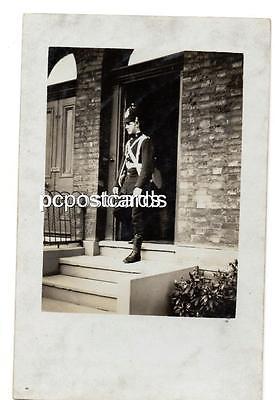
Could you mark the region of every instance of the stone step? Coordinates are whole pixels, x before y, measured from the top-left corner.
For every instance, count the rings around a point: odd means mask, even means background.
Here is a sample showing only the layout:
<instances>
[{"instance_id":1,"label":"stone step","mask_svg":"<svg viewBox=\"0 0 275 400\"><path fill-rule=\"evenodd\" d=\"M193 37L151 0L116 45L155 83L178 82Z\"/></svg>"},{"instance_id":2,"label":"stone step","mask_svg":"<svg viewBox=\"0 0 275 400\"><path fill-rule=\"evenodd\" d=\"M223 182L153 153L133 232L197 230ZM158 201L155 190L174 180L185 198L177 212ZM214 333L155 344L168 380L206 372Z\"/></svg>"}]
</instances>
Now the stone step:
<instances>
[{"instance_id":1,"label":"stone step","mask_svg":"<svg viewBox=\"0 0 275 400\"><path fill-rule=\"evenodd\" d=\"M143 260L154 261L173 261L175 258L175 246L172 244L164 244L144 242L142 245L142 249L141 252ZM99 242L100 253L102 256L111 257L122 260L124 258L129 254L132 248L132 245L125 241L113 241L105 240Z\"/></svg>"},{"instance_id":2,"label":"stone step","mask_svg":"<svg viewBox=\"0 0 275 400\"><path fill-rule=\"evenodd\" d=\"M99 255L100 256L86 256L77 256L61 258L59 261L61 273L65 275L74 276L90 279L100 280L108 282L120 282L124 279L133 279L160 273L170 272L172 270L182 268L175 262L175 258L172 260L163 260L162 257L158 260L143 260L130 264L126 264L120 259L112 257Z\"/></svg>"},{"instance_id":3,"label":"stone step","mask_svg":"<svg viewBox=\"0 0 275 400\"><path fill-rule=\"evenodd\" d=\"M62 301L94 308L107 311L116 312L117 310L117 299L106 297L104 297L97 295L88 294L64 289L43 285L42 294L43 292L43 297L49 298Z\"/></svg>"},{"instance_id":4,"label":"stone step","mask_svg":"<svg viewBox=\"0 0 275 400\"><path fill-rule=\"evenodd\" d=\"M74 257L69 257L59 258L59 265L72 265L95 269L102 270L114 271L122 273L138 274L142 273L140 263L129 264L125 264L122 260L112 257L96 256L72 256Z\"/></svg>"},{"instance_id":5,"label":"stone step","mask_svg":"<svg viewBox=\"0 0 275 400\"><path fill-rule=\"evenodd\" d=\"M76 265L72 265L60 264L60 274L69 276L95 280L117 283L123 279L127 279L128 277L134 275L131 273L114 271L112 270L101 269L90 267Z\"/></svg>"},{"instance_id":6,"label":"stone step","mask_svg":"<svg viewBox=\"0 0 275 400\"><path fill-rule=\"evenodd\" d=\"M84 306L63 301L51 299L49 298L43 297L42 300L42 311L51 312L57 312L78 313L88 313L105 314L109 312L102 310L96 308Z\"/></svg>"},{"instance_id":7,"label":"stone step","mask_svg":"<svg viewBox=\"0 0 275 400\"><path fill-rule=\"evenodd\" d=\"M43 284L49 286L71 290L76 291L80 291L84 293L93 294L98 294L106 297L110 297L117 298L118 295L117 284L109 282L103 282L86 279L79 278L62 275L54 275L52 276L48 276L43 278Z\"/></svg>"},{"instance_id":8,"label":"stone step","mask_svg":"<svg viewBox=\"0 0 275 400\"><path fill-rule=\"evenodd\" d=\"M117 307L118 289L117 283L99 281L62 275L52 275L54 276L43 277L43 296L49 298L57 300L69 302L75 304L91 307L103 310L111 311L115 312Z\"/></svg>"}]
</instances>

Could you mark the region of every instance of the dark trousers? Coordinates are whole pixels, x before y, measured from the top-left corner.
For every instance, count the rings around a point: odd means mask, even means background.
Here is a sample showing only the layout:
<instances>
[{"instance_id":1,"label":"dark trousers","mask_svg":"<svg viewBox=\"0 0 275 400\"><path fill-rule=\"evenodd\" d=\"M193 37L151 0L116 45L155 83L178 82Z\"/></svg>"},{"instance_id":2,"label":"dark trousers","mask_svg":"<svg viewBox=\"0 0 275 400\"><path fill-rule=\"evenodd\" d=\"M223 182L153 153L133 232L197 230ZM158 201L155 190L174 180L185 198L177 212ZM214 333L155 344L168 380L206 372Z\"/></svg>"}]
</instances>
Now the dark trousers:
<instances>
[{"instance_id":1,"label":"dark trousers","mask_svg":"<svg viewBox=\"0 0 275 400\"><path fill-rule=\"evenodd\" d=\"M114 209L114 214L117 219L124 225L124 232L127 232L123 235L130 237L136 234L143 236L145 227L145 212L144 208L140 207L124 208L118 208L120 207ZM137 174L133 175L127 175L121 188L120 194L125 195L132 195L135 187L138 175Z\"/></svg>"}]
</instances>

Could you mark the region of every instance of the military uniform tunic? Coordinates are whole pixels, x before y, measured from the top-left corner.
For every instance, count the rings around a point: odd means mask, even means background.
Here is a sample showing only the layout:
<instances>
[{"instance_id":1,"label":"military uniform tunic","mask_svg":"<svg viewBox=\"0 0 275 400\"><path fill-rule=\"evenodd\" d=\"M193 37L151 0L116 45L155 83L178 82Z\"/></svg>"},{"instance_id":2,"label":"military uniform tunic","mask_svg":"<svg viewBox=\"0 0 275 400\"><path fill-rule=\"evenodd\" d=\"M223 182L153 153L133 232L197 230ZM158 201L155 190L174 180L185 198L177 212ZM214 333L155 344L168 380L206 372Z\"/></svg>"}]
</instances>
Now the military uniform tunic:
<instances>
[{"instance_id":1,"label":"military uniform tunic","mask_svg":"<svg viewBox=\"0 0 275 400\"><path fill-rule=\"evenodd\" d=\"M129 195L133 194L134 189L138 188L142 189L142 193L146 192L149 188L150 181L152 176L153 168L153 148L150 137L145 137L140 133L130 138L126 145L125 154L119 169L119 175L114 186L120 187L120 194L125 194ZM145 210L141 207L133 207L131 210L131 221L134 235L137 234L143 236L145 225ZM118 208L115 211L115 215L124 223L129 224L129 220L127 220L127 212L124 213L122 209ZM133 162L133 156L135 161L137 162ZM129 145L130 147L130 153L129 150Z\"/></svg>"}]
</instances>

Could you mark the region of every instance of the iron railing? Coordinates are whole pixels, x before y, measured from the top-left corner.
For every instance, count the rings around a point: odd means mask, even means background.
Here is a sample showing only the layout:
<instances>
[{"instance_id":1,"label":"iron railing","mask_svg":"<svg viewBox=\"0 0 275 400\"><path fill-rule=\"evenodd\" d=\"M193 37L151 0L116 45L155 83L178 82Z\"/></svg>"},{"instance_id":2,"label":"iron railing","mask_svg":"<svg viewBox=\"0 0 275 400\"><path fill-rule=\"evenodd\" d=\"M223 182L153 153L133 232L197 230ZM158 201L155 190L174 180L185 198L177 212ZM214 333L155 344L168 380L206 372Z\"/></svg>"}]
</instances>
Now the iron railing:
<instances>
[{"instance_id":1,"label":"iron railing","mask_svg":"<svg viewBox=\"0 0 275 400\"><path fill-rule=\"evenodd\" d=\"M52 200L54 196L58 195L56 198L56 206L54 206L52 201L50 207L44 207L44 239L43 241L44 245L57 245L73 243L82 243L85 238L85 218L86 208L80 207L76 204L72 207L66 208L64 202L65 196L72 195L77 198L82 193L76 192L70 193L66 192L52 191L45 190L45 195L50 196Z\"/></svg>"}]
</instances>

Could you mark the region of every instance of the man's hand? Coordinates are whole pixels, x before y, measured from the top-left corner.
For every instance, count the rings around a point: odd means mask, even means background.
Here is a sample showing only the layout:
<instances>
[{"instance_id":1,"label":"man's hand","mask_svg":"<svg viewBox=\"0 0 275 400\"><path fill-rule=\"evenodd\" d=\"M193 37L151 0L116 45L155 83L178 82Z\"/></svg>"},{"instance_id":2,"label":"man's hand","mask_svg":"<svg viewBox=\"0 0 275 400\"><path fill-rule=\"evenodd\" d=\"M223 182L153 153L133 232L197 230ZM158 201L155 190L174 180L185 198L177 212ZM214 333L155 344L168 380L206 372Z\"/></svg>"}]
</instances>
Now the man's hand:
<instances>
[{"instance_id":1,"label":"man's hand","mask_svg":"<svg viewBox=\"0 0 275 400\"><path fill-rule=\"evenodd\" d=\"M119 189L116 185L114 188L113 186L113 193L114 195L118 195L119 191Z\"/></svg>"},{"instance_id":2,"label":"man's hand","mask_svg":"<svg viewBox=\"0 0 275 400\"><path fill-rule=\"evenodd\" d=\"M134 187L133 195L136 196L140 196L142 192L142 189L138 187L136 187L135 189Z\"/></svg>"}]
</instances>

